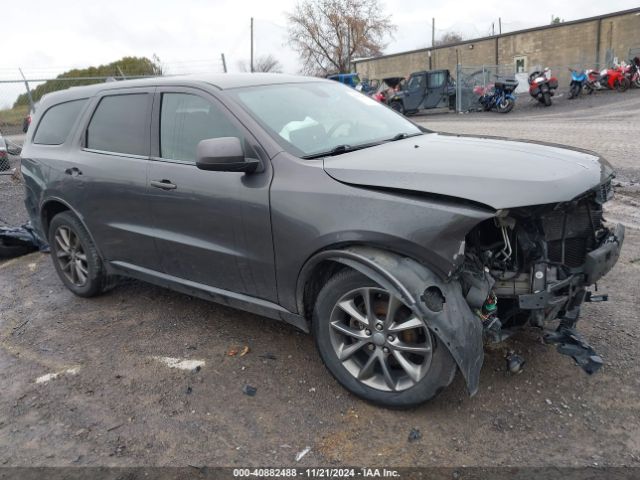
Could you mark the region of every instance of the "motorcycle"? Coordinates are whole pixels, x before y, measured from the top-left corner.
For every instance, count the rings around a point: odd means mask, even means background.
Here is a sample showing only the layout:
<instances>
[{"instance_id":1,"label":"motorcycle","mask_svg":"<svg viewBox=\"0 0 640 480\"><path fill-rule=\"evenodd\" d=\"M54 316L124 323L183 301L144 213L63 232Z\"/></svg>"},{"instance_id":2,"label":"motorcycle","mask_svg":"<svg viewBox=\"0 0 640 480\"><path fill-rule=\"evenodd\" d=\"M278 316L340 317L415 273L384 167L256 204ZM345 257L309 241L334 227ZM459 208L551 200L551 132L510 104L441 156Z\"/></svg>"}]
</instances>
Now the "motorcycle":
<instances>
[{"instance_id":1,"label":"motorcycle","mask_svg":"<svg viewBox=\"0 0 640 480\"><path fill-rule=\"evenodd\" d=\"M529 91L530 95L546 106L550 106L552 103L551 97L554 95L555 91L558 87L558 81L556 77L551 76L550 70L547 67L543 72L535 71L529 75L528 81L530 86Z\"/></svg>"},{"instance_id":2,"label":"motorcycle","mask_svg":"<svg viewBox=\"0 0 640 480\"><path fill-rule=\"evenodd\" d=\"M629 82L631 87L640 88L640 57L636 57L630 61L630 64L625 67L624 74Z\"/></svg>"},{"instance_id":3,"label":"motorcycle","mask_svg":"<svg viewBox=\"0 0 640 480\"><path fill-rule=\"evenodd\" d=\"M516 98L515 91L519 83L516 79L497 79L492 88L489 88L476 92L480 94L479 101L485 111L495 110L499 113L507 113L511 111L515 105Z\"/></svg>"},{"instance_id":4,"label":"motorcycle","mask_svg":"<svg viewBox=\"0 0 640 480\"><path fill-rule=\"evenodd\" d=\"M570 68L571 74L571 80L568 99L572 99L579 96L582 90L584 90L589 94L593 93L593 89L591 85L588 81L588 77L586 71L580 71L574 70Z\"/></svg>"},{"instance_id":5,"label":"motorcycle","mask_svg":"<svg viewBox=\"0 0 640 480\"><path fill-rule=\"evenodd\" d=\"M588 70L589 84L596 90L608 89L623 92L629 88L630 84L629 79L625 76L624 67L615 67L617 68L604 69L598 72L597 70Z\"/></svg>"}]
</instances>

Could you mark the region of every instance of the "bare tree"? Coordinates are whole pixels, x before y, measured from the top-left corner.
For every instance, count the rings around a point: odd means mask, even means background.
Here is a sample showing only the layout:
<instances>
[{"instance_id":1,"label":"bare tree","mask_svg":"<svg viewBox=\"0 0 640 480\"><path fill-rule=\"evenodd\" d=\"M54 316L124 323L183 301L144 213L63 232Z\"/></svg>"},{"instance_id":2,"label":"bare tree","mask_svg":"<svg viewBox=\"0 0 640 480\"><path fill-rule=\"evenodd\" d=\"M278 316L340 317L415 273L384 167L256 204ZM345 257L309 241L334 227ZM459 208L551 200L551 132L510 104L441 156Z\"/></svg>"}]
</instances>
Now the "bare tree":
<instances>
[{"instance_id":1,"label":"bare tree","mask_svg":"<svg viewBox=\"0 0 640 480\"><path fill-rule=\"evenodd\" d=\"M254 59L254 72L259 72L282 73L282 65L273 55L269 54L258 57ZM250 66L246 60L240 60L237 65L241 72L250 72Z\"/></svg>"},{"instance_id":2,"label":"bare tree","mask_svg":"<svg viewBox=\"0 0 640 480\"><path fill-rule=\"evenodd\" d=\"M445 33L442 37L434 42L434 46L439 46L446 45L463 41L463 36L459 33L454 31L450 31Z\"/></svg>"},{"instance_id":3,"label":"bare tree","mask_svg":"<svg viewBox=\"0 0 640 480\"><path fill-rule=\"evenodd\" d=\"M382 54L385 36L392 34L396 28L391 22L390 16L383 15L380 0L301 0L287 17L289 25L289 38L291 45L299 54L303 63L303 72L308 74L325 75L338 72L343 73L349 71L351 58L360 57L378 56Z\"/></svg>"}]
</instances>

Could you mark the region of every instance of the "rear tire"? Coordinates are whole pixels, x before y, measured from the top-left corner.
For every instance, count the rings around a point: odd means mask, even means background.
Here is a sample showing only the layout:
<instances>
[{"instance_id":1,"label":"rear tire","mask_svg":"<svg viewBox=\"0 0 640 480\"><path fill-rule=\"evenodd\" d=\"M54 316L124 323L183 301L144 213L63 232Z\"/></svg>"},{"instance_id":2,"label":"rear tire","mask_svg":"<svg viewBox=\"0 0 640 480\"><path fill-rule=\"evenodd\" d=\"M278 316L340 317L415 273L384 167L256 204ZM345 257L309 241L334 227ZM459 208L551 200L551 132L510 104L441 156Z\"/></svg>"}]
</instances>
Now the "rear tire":
<instances>
[{"instance_id":1,"label":"rear tire","mask_svg":"<svg viewBox=\"0 0 640 480\"><path fill-rule=\"evenodd\" d=\"M348 269L338 273L329 280L319 294L313 311L312 328L317 348L326 367L339 383L352 393L370 402L391 408L408 408L430 400L453 381L457 367L449 351L411 311L403 302L370 279L356 271ZM398 326L408 321L415 322L418 326L401 330ZM407 347L424 350L421 354L408 353ZM345 310L344 304L353 307Z\"/></svg>"},{"instance_id":2,"label":"rear tire","mask_svg":"<svg viewBox=\"0 0 640 480\"><path fill-rule=\"evenodd\" d=\"M52 220L49 227L49 243L53 262L58 275L67 288L80 297L90 297L100 294L106 288L108 278L105 271L103 263L91 238L82 224L75 215L67 210L55 216Z\"/></svg>"}]
</instances>

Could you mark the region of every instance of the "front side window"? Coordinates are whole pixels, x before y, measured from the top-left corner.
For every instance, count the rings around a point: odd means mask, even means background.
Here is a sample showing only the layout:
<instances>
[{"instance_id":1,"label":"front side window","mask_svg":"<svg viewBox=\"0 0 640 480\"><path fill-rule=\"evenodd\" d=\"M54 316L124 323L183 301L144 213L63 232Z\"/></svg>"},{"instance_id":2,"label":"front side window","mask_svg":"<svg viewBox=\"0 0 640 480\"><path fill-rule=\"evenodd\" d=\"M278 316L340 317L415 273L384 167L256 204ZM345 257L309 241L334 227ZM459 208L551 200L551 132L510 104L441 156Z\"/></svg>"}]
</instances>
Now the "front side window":
<instances>
[{"instance_id":1,"label":"front side window","mask_svg":"<svg viewBox=\"0 0 640 480\"><path fill-rule=\"evenodd\" d=\"M414 135L422 133L418 127L379 102L348 87L332 82L303 82L305 83L271 85L227 90L226 93L233 96L271 135L283 148L298 156L309 157L328 152L339 146L357 147L390 140L399 134Z\"/></svg>"},{"instance_id":2,"label":"front side window","mask_svg":"<svg viewBox=\"0 0 640 480\"><path fill-rule=\"evenodd\" d=\"M54 145L60 145L65 142L81 110L85 104L86 99L81 99L63 103L50 107L44 114L40 121L34 136L33 144Z\"/></svg>"},{"instance_id":3,"label":"front side window","mask_svg":"<svg viewBox=\"0 0 640 480\"><path fill-rule=\"evenodd\" d=\"M414 76L410 78L408 86L409 91L410 90L422 90L424 87L424 75L417 75L419 76Z\"/></svg>"},{"instance_id":4,"label":"front side window","mask_svg":"<svg viewBox=\"0 0 640 480\"><path fill-rule=\"evenodd\" d=\"M160 158L186 161L195 163L197 146L200 141L205 139L225 137L237 137L242 139L241 133L229 120L220 109L207 100L197 95L182 93L162 93L160 124Z\"/></svg>"},{"instance_id":5,"label":"front side window","mask_svg":"<svg viewBox=\"0 0 640 480\"><path fill-rule=\"evenodd\" d=\"M86 148L101 151L136 155L148 155L148 134L149 130L148 109L149 95L145 93L104 96L95 111L88 127L86 135Z\"/></svg>"}]
</instances>

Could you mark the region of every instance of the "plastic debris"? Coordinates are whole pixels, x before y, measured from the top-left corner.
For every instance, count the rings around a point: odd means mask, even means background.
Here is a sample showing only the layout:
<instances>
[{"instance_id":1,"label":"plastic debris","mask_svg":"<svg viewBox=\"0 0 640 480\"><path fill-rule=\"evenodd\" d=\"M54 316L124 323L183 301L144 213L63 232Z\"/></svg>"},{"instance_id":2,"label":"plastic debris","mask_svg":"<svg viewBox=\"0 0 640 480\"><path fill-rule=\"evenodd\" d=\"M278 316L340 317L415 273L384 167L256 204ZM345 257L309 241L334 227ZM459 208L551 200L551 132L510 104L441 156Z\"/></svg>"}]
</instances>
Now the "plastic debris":
<instances>
[{"instance_id":1,"label":"plastic debris","mask_svg":"<svg viewBox=\"0 0 640 480\"><path fill-rule=\"evenodd\" d=\"M412 428L409 434L408 439L409 442L414 442L421 439L422 435L421 431L417 428Z\"/></svg>"},{"instance_id":2,"label":"plastic debris","mask_svg":"<svg viewBox=\"0 0 640 480\"><path fill-rule=\"evenodd\" d=\"M519 355L514 352L509 352L507 356L506 355L507 369L512 373L521 373L525 363L525 359Z\"/></svg>"},{"instance_id":3,"label":"plastic debris","mask_svg":"<svg viewBox=\"0 0 640 480\"><path fill-rule=\"evenodd\" d=\"M0 258L11 258L27 254L39 250L45 252L49 252L49 245L37 235L30 223L17 227L0 227Z\"/></svg>"},{"instance_id":4,"label":"plastic debris","mask_svg":"<svg viewBox=\"0 0 640 480\"><path fill-rule=\"evenodd\" d=\"M240 352L239 356L241 357L246 355L250 350L249 346L247 346L245 345Z\"/></svg>"},{"instance_id":5,"label":"plastic debris","mask_svg":"<svg viewBox=\"0 0 640 480\"><path fill-rule=\"evenodd\" d=\"M256 395L257 391L257 388L247 384L245 384L242 389L242 392L247 395L252 397Z\"/></svg>"},{"instance_id":6,"label":"plastic debris","mask_svg":"<svg viewBox=\"0 0 640 480\"><path fill-rule=\"evenodd\" d=\"M310 452L311 448L312 447L306 446L304 449L296 454L295 461L298 462L306 455Z\"/></svg>"}]
</instances>

